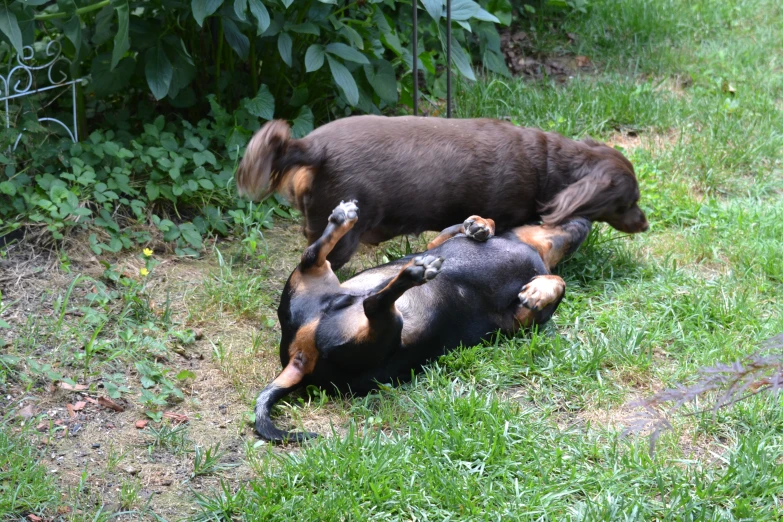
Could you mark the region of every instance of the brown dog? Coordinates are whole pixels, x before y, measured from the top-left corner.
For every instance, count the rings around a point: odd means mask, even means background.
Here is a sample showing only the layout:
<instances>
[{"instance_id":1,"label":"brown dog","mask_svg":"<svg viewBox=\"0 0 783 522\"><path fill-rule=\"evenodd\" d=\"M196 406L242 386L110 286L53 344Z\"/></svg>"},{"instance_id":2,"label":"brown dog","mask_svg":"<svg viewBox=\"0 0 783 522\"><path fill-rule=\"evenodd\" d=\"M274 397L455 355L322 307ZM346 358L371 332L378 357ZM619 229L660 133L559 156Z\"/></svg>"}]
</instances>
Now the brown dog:
<instances>
[{"instance_id":1,"label":"brown dog","mask_svg":"<svg viewBox=\"0 0 783 522\"><path fill-rule=\"evenodd\" d=\"M638 204L640 195L632 164L617 150L592 140L574 141L558 135L490 119L449 119L418 117L357 116L344 118L322 126L303 139L291 139L287 122L271 121L258 131L249 143L237 173L238 192L256 200L276 191L287 198L305 217L305 234L310 245L321 236L333 208L342 200L357 200L363 207L362 217L334 248L328 258L335 270L347 262L361 242L375 244L402 234L441 230L471 214L494 219L498 233L541 219L550 226L576 216L607 223L621 231L634 233L646 230L649 224Z\"/></svg>"}]
</instances>

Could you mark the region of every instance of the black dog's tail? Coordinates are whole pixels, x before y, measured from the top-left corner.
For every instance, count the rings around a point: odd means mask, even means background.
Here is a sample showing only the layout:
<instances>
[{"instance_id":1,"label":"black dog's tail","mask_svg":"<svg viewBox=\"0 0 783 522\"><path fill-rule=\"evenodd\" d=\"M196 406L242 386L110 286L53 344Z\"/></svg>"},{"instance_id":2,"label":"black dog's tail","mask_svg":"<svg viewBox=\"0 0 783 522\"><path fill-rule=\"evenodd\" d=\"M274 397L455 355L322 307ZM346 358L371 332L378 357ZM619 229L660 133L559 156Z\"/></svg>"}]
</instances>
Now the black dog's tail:
<instances>
[{"instance_id":1,"label":"black dog's tail","mask_svg":"<svg viewBox=\"0 0 783 522\"><path fill-rule=\"evenodd\" d=\"M236 175L236 179L239 195L254 200L260 200L279 189L287 174L293 167L302 167L313 166L318 163L317 159L312 158L306 145L299 140L291 139L290 134L290 126L284 120L273 120L265 124L253 137L248 144L243 158L239 165Z\"/></svg>"},{"instance_id":2,"label":"black dog's tail","mask_svg":"<svg viewBox=\"0 0 783 522\"><path fill-rule=\"evenodd\" d=\"M257 398L255 409L255 430L263 438L271 442L298 442L317 437L317 434L308 432L289 432L278 429L273 423L271 417L271 409L278 400L300 386L304 373L299 369L293 359L274 381L265 387Z\"/></svg>"}]
</instances>

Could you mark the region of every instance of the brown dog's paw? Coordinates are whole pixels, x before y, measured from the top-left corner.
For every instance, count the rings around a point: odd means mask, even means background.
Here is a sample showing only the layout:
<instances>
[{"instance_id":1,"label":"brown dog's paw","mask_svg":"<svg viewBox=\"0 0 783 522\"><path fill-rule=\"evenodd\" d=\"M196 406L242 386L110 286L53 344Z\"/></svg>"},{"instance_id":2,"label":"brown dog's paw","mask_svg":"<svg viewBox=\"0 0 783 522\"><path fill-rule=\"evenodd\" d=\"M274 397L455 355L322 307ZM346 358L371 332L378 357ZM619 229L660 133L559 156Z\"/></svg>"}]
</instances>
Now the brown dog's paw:
<instances>
[{"instance_id":1,"label":"brown dog's paw","mask_svg":"<svg viewBox=\"0 0 783 522\"><path fill-rule=\"evenodd\" d=\"M520 303L525 307L534 311L539 311L556 301L562 296L565 290L565 283L561 278L556 276L545 275L533 278L528 284L524 286L519 294Z\"/></svg>"},{"instance_id":2,"label":"brown dog's paw","mask_svg":"<svg viewBox=\"0 0 783 522\"><path fill-rule=\"evenodd\" d=\"M440 270L444 259L441 257L437 257L429 255L423 255L414 258L413 263L405 269L405 274L417 283L421 284L430 281L436 277Z\"/></svg>"},{"instance_id":3,"label":"brown dog's paw","mask_svg":"<svg viewBox=\"0 0 783 522\"><path fill-rule=\"evenodd\" d=\"M463 224L463 229L468 237L477 241L484 242L494 235L495 227L494 221L490 219L486 219L475 215L468 218Z\"/></svg>"},{"instance_id":4,"label":"brown dog's paw","mask_svg":"<svg viewBox=\"0 0 783 522\"><path fill-rule=\"evenodd\" d=\"M355 222L358 218L358 211L359 211L356 200L351 200L347 202L342 201L333 211L329 218L329 222L339 226L342 225Z\"/></svg>"}]
</instances>

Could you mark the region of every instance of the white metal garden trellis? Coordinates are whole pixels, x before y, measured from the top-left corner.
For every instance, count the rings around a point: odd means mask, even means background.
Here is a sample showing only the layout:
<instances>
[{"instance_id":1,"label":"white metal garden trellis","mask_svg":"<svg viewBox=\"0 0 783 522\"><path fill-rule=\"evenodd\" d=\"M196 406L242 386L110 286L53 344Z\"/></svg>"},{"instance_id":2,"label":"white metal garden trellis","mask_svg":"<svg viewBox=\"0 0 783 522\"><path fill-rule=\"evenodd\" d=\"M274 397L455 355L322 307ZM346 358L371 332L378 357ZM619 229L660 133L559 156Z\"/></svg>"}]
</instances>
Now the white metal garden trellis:
<instances>
[{"instance_id":1,"label":"white metal garden trellis","mask_svg":"<svg viewBox=\"0 0 783 522\"><path fill-rule=\"evenodd\" d=\"M54 122L63 127L74 142L78 142L78 133L76 95L76 84L83 81L83 78L71 80L63 70L58 71L61 76L57 81L52 77L54 66L59 62L64 62L70 66L71 61L61 55L61 46L58 40L53 40L47 43L45 52L50 61L45 64L37 66L30 62L34 59L35 53L32 46L24 46L21 53L17 54L16 60L18 65L14 66L5 77L0 74L0 102L3 102L5 110L5 128L10 128L9 100L24 97L55 89L71 88L73 104L73 131L64 123L57 119L49 117L38 117L39 122L47 121ZM38 71L46 71L46 76L50 84L33 89L36 80L34 74ZM13 149L16 148L22 136L21 131L15 141ZM15 75L20 77L12 86Z\"/></svg>"}]
</instances>

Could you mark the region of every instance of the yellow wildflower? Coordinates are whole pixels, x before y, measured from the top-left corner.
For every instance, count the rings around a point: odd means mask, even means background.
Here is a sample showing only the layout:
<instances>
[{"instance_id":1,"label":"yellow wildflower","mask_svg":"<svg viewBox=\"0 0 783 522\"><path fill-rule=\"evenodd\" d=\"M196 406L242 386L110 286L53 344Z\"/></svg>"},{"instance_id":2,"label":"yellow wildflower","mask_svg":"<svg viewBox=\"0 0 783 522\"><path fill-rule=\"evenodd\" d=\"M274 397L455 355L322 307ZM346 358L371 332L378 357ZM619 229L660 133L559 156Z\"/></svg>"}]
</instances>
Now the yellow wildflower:
<instances>
[{"instance_id":1,"label":"yellow wildflower","mask_svg":"<svg viewBox=\"0 0 783 522\"><path fill-rule=\"evenodd\" d=\"M146 276L149 274L149 270L146 268L141 268L140 271L140 275L142 276Z\"/></svg>"},{"instance_id":2,"label":"yellow wildflower","mask_svg":"<svg viewBox=\"0 0 783 522\"><path fill-rule=\"evenodd\" d=\"M149 257L153 255L153 250L148 248L145 248L143 251L144 256Z\"/></svg>"}]
</instances>

